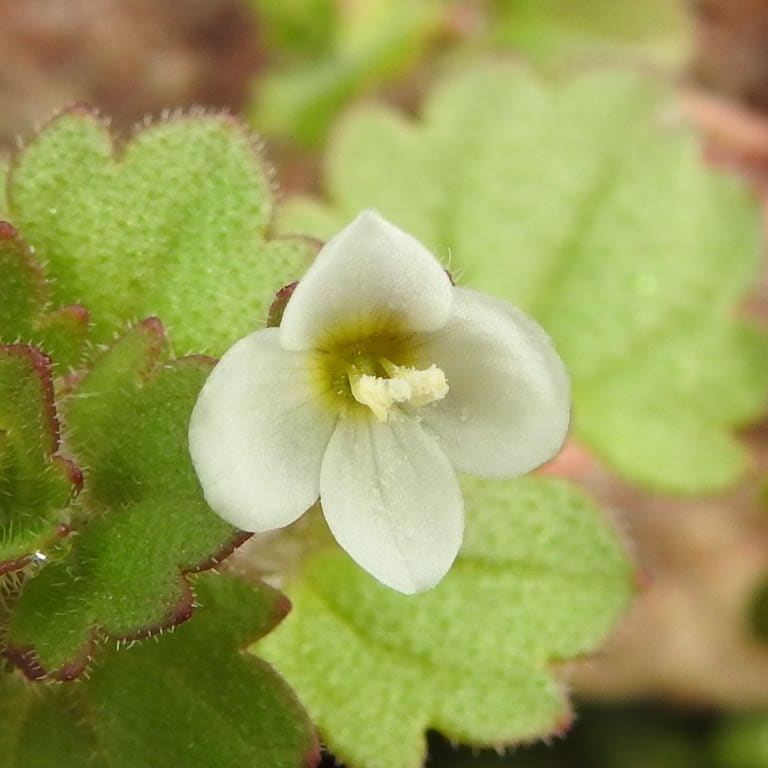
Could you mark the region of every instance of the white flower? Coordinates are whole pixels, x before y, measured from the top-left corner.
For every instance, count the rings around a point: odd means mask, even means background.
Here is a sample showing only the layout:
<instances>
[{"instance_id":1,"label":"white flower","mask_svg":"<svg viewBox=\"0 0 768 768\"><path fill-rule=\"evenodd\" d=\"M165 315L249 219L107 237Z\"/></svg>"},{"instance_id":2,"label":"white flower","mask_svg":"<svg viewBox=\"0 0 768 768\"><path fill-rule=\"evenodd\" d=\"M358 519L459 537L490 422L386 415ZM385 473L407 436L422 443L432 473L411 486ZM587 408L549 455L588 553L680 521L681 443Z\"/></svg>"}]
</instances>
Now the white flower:
<instances>
[{"instance_id":1,"label":"white flower","mask_svg":"<svg viewBox=\"0 0 768 768\"><path fill-rule=\"evenodd\" d=\"M534 469L559 451L569 420L569 377L548 336L536 323L508 303L453 284L442 266L419 242L368 210L333 238L322 249L289 299L279 328L261 329L242 339L224 354L205 384L192 414L189 433L191 456L209 505L224 519L246 531L264 532L291 524L320 498L326 521L338 542L358 564L385 584L406 594L430 589L447 573L459 549L463 533L463 498L454 470L486 476L513 477Z\"/></svg>"}]
</instances>

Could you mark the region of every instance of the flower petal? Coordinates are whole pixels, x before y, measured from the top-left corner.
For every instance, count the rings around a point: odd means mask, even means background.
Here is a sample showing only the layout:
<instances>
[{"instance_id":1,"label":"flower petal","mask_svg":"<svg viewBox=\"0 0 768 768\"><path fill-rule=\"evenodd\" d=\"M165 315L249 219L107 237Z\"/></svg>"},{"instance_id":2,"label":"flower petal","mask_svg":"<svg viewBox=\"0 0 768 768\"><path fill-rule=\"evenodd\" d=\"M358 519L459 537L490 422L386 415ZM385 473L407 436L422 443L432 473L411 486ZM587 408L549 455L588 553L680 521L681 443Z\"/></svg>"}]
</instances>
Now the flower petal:
<instances>
[{"instance_id":1,"label":"flower petal","mask_svg":"<svg viewBox=\"0 0 768 768\"><path fill-rule=\"evenodd\" d=\"M548 335L537 323L509 303L465 288L455 288L452 315L444 329L424 337L423 364L434 363L444 371L450 389L444 399L418 409L425 428L438 437L439 443L457 470L477 475L509 477L529 472L555 455L565 439L570 418L570 387L567 372Z\"/></svg>"},{"instance_id":2,"label":"flower petal","mask_svg":"<svg viewBox=\"0 0 768 768\"><path fill-rule=\"evenodd\" d=\"M463 537L463 500L457 480L448 460L434 441L412 420L380 422L365 418L348 418L338 422L323 460L321 478L321 500L325 517L336 540L359 565L387 586L404 593L410 594L430 589L445 575L456 557Z\"/></svg>"},{"instance_id":3,"label":"flower petal","mask_svg":"<svg viewBox=\"0 0 768 768\"><path fill-rule=\"evenodd\" d=\"M414 238L386 221L373 211L365 211L324 246L297 286L286 307L280 326L280 342L285 349L300 351L323 345L324 340L332 340L340 334L358 338L392 328L399 331L432 331L442 327L449 317L452 287L446 272L434 256Z\"/></svg>"},{"instance_id":4,"label":"flower petal","mask_svg":"<svg viewBox=\"0 0 768 768\"><path fill-rule=\"evenodd\" d=\"M338 415L322 401L312 385L313 362L307 354L287 352L280 347L278 328L268 328L253 333L239 341L224 354L206 382L192 413L189 430L190 453L208 503L222 518L246 531L261 532L285 526L294 521L318 499L322 457Z\"/></svg>"}]
</instances>

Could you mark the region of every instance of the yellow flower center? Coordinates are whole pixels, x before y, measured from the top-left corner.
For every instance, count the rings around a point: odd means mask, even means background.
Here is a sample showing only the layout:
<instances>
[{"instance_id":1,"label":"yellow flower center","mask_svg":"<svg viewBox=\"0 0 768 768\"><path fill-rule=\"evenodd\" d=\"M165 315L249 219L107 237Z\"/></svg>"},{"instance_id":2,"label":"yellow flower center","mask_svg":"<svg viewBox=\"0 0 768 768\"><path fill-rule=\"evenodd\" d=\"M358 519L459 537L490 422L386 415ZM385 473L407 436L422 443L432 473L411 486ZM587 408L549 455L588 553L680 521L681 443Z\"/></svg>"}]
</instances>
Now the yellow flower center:
<instances>
[{"instance_id":1,"label":"yellow flower center","mask_svg":"<svg viewBox=\"0 0 768 768\"><path fill-rule=\"evenodd\" d=\"M340 328L328 336L315 352L317 365L318 383L324 395L331 400L329 404L348 413L372 413L382 423L402 410L402 406L419 407L443 399L449 390L444 372L434 364L419 368L418 343L414 335L387 328L368 334L362 333L359 326L347 334Z\"/></svg>"},{"instance_id":2,"label":"yellow flower center","mask_svg":"<svg viewBox=\"0 0 768 768\"><path fill-rule=\"evenodd\" d=\"M412 367L396 365L387 360L379 361L390 377L382 377L360 372L354 365L349 368L348 375L351 392L357 402L368 407L380 422L386 421L395 405L405 403L417 407L442 399L449 390L444 372L433 364L428 369L419 369Z\"/></svg>"}]
</instances>

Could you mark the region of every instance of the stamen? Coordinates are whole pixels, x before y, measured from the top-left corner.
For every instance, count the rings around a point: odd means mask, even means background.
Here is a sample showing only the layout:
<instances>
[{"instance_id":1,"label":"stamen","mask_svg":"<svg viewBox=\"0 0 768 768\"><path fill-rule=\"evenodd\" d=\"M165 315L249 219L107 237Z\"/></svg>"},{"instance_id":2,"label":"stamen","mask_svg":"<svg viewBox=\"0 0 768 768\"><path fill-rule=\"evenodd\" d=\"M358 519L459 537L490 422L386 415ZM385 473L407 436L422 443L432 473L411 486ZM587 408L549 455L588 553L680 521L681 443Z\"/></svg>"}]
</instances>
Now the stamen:
<instances>
[{"instance_id":1,"label":"stamen","mask_svg":"<svg viewBox=\"0 0 768 768\"><path fill-rule=\"evenodd\" d=\"M413 406L418 407L444 398L449 389L444 372L434 364L425 370L409 367L393 366L394 370L391 375L409 384L411 391L409 402Z\"/></svg>"},{"instance_id":2,"label":"stamen","mask_svg":"<svg viewBox=\"0 0 768 768\"><path fill-rule=\"evenodd\" d=\"M356 401L368 407L380 422L386 421L394 405L400 403L408 403L416 408L444 398L449 389L444 372L434 364L423 370L410 367L398 366L383 358L380 362L382 367L389 375L389 379L361 372L356 366L350 367L348 374L351 391Z\"/></svg>"}]
</instances>

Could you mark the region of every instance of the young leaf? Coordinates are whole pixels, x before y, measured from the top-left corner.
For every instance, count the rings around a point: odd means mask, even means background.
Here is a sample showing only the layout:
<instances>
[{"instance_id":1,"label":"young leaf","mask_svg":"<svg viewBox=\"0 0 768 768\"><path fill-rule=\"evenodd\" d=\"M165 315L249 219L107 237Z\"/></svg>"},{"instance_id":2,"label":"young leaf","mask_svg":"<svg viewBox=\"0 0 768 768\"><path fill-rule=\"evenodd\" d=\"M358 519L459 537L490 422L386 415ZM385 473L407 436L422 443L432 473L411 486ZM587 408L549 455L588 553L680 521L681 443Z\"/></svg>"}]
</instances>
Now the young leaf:
<instances>
[{"instance_id":1,"label":"young leaf","mask_svg":"<svg viewBox=\"0 0 768 768\"><path fill-rule=\"evenodd\" d=\"M186 619L192 611L192 594L183 573L213 565L220 554L232 548L240 534L208 510L188 456L186 434L189 415L203 381L210 371L211 361L197 356L168 361L168 344L159 321L151 319L133 328L99 359L74 390L64 409L71 449L85 467L85 489L79 501L80 514L70 556L43 569L37 577L28 581L14 606L8 629L6 654L32 677L50 676L65 679L77 676L88 662L97 630L117 639L148 635Z\"/></svg>"},{"instance_id":2,"label":"young leaf","mask_svg":"<svg viewBox=\"0 0 768 768\"><path fill-rule=\"evenodd\" d=\"M383 587L338 550L315 556L289 591L295 610L282 626L257 646L257 652L275 665L297 692L333 753L352 768L413 768L424 758L424 731L431 726L453 739L476 745L505 745L544 736L567 727L571 715L564 691L553 676L552 664L595 650L616 621L632 594L632 570L623 548L588 497L563 482L529 478L513 482L466 480L467 528L463 551L449 575L433 591L408 597Z\"/></svg>"},{"instance_id":3,"label":"young leaf","mask_svg":"<svg viewBox=\"0 0 768 768\"><path fill-rule=\"evenodd\" d=\"M239 338L263 323L273 292L300 275L315 249L305 240L266 240L271 221L272 195L267 175L253 140L235 119L222 116L198 116L166 120L141 131L118 153L103 123L88 111L78 108L64 113L49 123L13 161L8 184L10 215L48 267L57 303L83 302L92 313L95 341L107 342L128 320L157 315L167 324L179 349L219 354Z\"/></svg>"},{"instance_id":4,"label":"young leaf","mask_svg":"<svg viewBox=\"0 0 768 768\"><path fill-rule=\"evenodd\" d=\"M54 548L61 531L60 527L68 521L68 508L71 498L82 482L80 472L73 464L59 455L59 424L53 397L51 361L36 349L23 345L0 345L0 574L25 567L35 556L43 560L50 548Z\"/></svg>"},{"instance_id":5,"label":"young leaf","mask_svg":"<svg viewBox=\"0 0 768 768\"><path fill-rule=\"evenodd\" d=\"M245 768L310 768L319 762L319 748L311 724L289 688L267 664L239 651L282 619L288 607L286 600L266 586L255 586L207 574L195 579L195 593L201 606L194 619L156 642L147 641L129 650L106 649L89 678L74 685L49 686L43 689L6 674L0 680L0 750L5 768L77 768L86 765L96 768L164 768L170 765L198 768L213 766L241 766Z\"/></svg>"},{"instance_id":6,"label":"young leaf","mask_svg":"<svg viewBox=\"0 0 768 768\"><path fill-rule=\"evenodd\" d=\"M40 264L15 228L4 221L0 221L0 341L8 343L23 343L38 347L51 357L53 363L59 367L77 365L80 361L88 328L88 314L85 309L77 305L65 307L55 311L50 311L50 297L51 289Z\"/></svg>"},{"instance_id":7,"label":"young leaf","mask_svg":"<svg viewBox=\"0 0 768 768\"><path fill-rule=\"evenodd\" d=\"M735 309L754 278L759 259L760 226L757 208L735 181L720 176L703 164L696 141L662 114L664 99L658 85L636 76L593 74L549 84L514 66L500 63L475 67L444 82L434 92L419 123L376 106L352 112L340 126L328 160L328 188L333 204L324 220L321 204L303 202L283 215L283 232L311 226L310 234L323 236L362 207L374 207L448 259L460 282L505 297L532 313L550 332L572 375L576 433L597 455L627 479L655 489L676 492L714 491L734 482L747 465L747 455L731 430L758 417L768 401L768 347L765 336L734 320Z\"/></svg>"}]
</instances>

